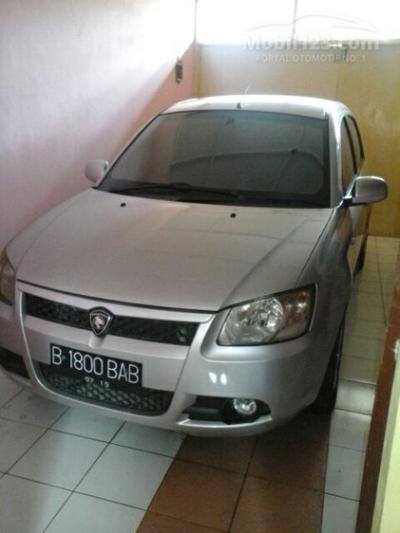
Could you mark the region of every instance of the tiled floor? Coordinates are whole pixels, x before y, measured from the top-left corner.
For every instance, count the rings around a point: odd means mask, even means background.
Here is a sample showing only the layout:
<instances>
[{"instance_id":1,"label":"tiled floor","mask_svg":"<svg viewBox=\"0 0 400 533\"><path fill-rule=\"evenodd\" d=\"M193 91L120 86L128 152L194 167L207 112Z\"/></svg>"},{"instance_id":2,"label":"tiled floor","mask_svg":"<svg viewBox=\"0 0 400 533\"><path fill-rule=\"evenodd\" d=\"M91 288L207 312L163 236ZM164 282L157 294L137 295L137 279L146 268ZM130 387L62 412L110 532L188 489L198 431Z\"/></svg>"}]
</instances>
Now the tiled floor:
<instances>
[{"instance_id":1,"label":"tiled floor","mask_svg":"<svg viewBox=\"0 0 400 533\"><path fill-rule=\"evenodd\" d=\"M353 533L355 524L363 465L380 356L390 298L392 280L399 242L392 239L370 238L365 268L357 280L349 309L340 386L336 409L331 419L305 413L283 428L256 438L240 439L185 439L179 434L140 427L97 416L86 410L69 409L34 396L0 375L0 531L10 533L82 533L90 530L99 533L132 533L138 528L141 533L210 533L214 531L258 532Z\"/></svg>"},{"instance_id":2,"label":"tiled floor","mask_svg":"<svg viewBox=\"0 0 400 533\"><path fill-rule=\"evenodd\" d=\"M376 384L383 347L383 341L392 293L394 271L399 248L399 240L394 239L369 237L367 255L364 268L357 278L349 307L343 352L340 387L335 411L331 420L328 457L325 484L325 493L322 526L322 533L352 533L355 527L360 489L374 395L374 385Z\"/></svg>"},{"instance_id":3,"label":"tiled floor","mask_svg":"<svg viewBox=\"0 0 400 533\"><path fill-rule=\"evenodd\" d=\"M44 531L54 533L95 531L99 533L128 533L136 530L182 442L183 435L128 425L116 420L93 415L90 411L71 409L49 402L19 388L0 374L0 531L10 533L40 533Z\"/></svg>"}]
</instances>

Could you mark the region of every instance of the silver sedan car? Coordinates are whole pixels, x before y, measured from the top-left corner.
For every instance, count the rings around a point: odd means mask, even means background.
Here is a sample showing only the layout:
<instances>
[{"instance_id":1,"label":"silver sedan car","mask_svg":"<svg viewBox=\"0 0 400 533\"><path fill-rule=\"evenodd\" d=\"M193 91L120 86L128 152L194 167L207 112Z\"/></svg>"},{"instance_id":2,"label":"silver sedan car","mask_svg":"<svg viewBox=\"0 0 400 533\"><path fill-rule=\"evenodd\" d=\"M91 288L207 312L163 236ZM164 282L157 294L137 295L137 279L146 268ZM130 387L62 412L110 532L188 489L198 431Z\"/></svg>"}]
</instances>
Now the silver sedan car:
<instances>
[{"instance_id":1,"label":"silver sedan car","mask_svg":"<svg viewBox=\"0 0 400 533\"><path fill-rule=\"evenodd\" d=\"M329 412L335 405L345 316L354 276L363 267L371 203L385 199L388 190L383 178L361 176L364 152L358 125L350 110L339 102L299 97L253 95L195 99L177 103L151 120L112 163L91 160L86 169L86 176L97 184L41 216L10 243L2 253L0 265L0 364L9 376L47 398L73 406L89 405L100 414L115 416L133 422L205 436L239 436L260 433L285 422L309 405L318 412Z\"/></svg>"}]
</instances>

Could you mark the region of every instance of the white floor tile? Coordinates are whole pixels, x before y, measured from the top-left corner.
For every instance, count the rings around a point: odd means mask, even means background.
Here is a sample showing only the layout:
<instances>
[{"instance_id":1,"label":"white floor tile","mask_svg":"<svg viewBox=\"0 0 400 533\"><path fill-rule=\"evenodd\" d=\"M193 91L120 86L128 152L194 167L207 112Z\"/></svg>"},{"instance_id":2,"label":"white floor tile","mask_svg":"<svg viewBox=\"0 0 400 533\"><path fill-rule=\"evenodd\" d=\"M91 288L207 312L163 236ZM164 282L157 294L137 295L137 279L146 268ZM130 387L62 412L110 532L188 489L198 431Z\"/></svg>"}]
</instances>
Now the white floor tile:
<instances>
[{"instance_id":1,"label":"white floor tile","mask_svg":"<svg viewBox=\"0 0 400 533\"><path fill-rule=\"evenodd\" d=\"M0 531L6 533L41 533L58 511L69 495L68 491L47 486L6 475L0 481Z\"/></svg>"},{"instance_id":2,"label":"white floor tile","mask_svg":"<svg viewBox=\"0 0 400 533\"><path fill-rule=\"evenodd\" d=\"M380 303L379 306L375 307L364 305L359 303L355 304L354 302L349 304L348 311L347 310L346 320L356 320L372 322L377 322L383 324L385 323L384 308L383 297L379 294ZM358 292L357 294L372 295L372 294Z\"/></svg>"},{"instance_id":3,"label":"white floor tile","mask_svg":"<svg viewBox=\"0 0 400 533\"><path fill-rule=\"evenodd\" d=\"M392 302L394 294L394 286L395 285L391 284L387 287L383 286L383 295L382 293L384 303L384 307L386 307L387 304Z\"/></svg>"},{"instance_id":4,"label":"white floor tile","mask_svg":"<svg viewBox=\"0 0 400 533\"><path fill-rule=\"evenodd\" d=\"M380 254L389 254L393 255L397 253L399 250L399 244L397 240L393 239L393 241L381 242L377 242L377 246L376 249L379 255Z\"/></svg>"},{"instance_id":5,"label":"white floor tile","mask_svg":"<svg viewBox=\"0 0 400 533\"><path fill-rule=\"evenodd\" d=\"M370 415L372 412L374 400L375 390L373 385L342 379L339 382L338 395L336 405L337 410L338 409Z\"/></svg>"},{"instance_id":6,"label":"white floor tile","mask_svg":"<svg viewBox=\"0 0 400 533\"><path fill-rule=\"evenodd\" d=\"M358 502L357 502L326 494L324 500L324 505L323 512L321 533L354 533L356 525L358 509Z\"/></svg>"},{"instance_id":7,"label":"white floor tile","mask_svg":"<svg viewBox=\"0 0 400 533\"><path fill-rule=\"evenodd\" d=\"M353 413L336 409L333 414L331 420L329 441L330 445L344 448L348 448L360 451L365 451L367 446L371 416L357 413Z\"/></svg>"},{"instance_id":8,"label":"white floor tile","mask_svg":"<svg viewBox=\"0 0 400 533\"><path fill-rule=\"evenodd\" d=\"M359 281L355 283L353 290L357 292L362 292L366 293L379 294L381 293L381 285L379 281L367 281L360 279Z\"/></svg>"},{"instance_id":9,"label":"white floor tile","mask_svg":"<svg viewBox=\"0 0 400 533\"><path fill-rule=\"evenodd\" d=\"M366 256L363 269L371 270L378 269L378 264L379 266L378 260L378 256L376 248L374 251L368 252L367 251L367 256ZM358 276L362 273L359 273L357 277L360 277Z\"/></svg>"},{"instance_id":10,"label":"white floor tile","mask_svg":"<svg viewBox=\"0 0 400 533\"><path fill-rule=\"evenodd\" d=\"M184 439L184 435L178 432L170 431L138 425L130 423L126 423L122 429L114 439L113 443L150 452L162 454L174 457L179 449Z\"/></svg>"},{"instance_id":11,"label":"white floor tile","mask_svg":"<svg viewBox=\"0 0 400 533\"><path fill-rule=\"evenodd\" d=\"M370 268L366 267L359 273L359 279L368 282L379 282L380 280L379 274L379 270L374 267Z\"/></svg>"},{"instance_id":12,"label":"white floor tile","mask_svg":"<svg viewBox=\"0 0 400 533\"><path fill-rule=\"evenodd\" d=\"M373 263L377 263L378 259L378 250L376 246L369 249L367 247L367 253L365 259L364 265L367 265Z\"/></svg>"},{"instance_id":13,"label":"white floor tile","mask_svg":"<svg viewBox=\"0 0 400 533\"><path fill-rule=\"evenodd\" d=\"M116 419L99 415L87 409L79 408L70 408L51 428L73 434L109 442L121 426L122 426L123 422Z\"/></svg>"},{"instance_id":14,"label":"white floor tile","mask_svg":"<svg viewBox=\"0 0 400 533\"><path fill-rule=\"evenodd\" d=\"M379 250L378 253L378 258L379 264L386 263L390 265L395 265L397 262L398 255L398 251L396 250L391 251L393 250L386 249L388 250Z\"/></svg>"},{"instance_id":15,"label":"white floor tile","mask_svg":"<svg viewBox=\"0 0 400 533\"><path fill-rule=\"evenodd\" d=\"M380 262L379 265L380 277L382 281L387 282L392 282L395 280L397 268L397 261L396 261L392 263L384 262Z\"/></svg>"},{"instance_id":16,"label":"white floor tile","mask_svg":"<svg viewBox=\"0 0 400 533\"><path fill-rule=\"evenodd\" d=\"M325 486L325 492L338 496L351 499L358 500L360 495L360 491L365 457L365 453L350 449L333 446L329 446Z\"/></svg>"},{"instance_id":17,"label":"white floor tile","mask_svg":"<svg viewBox=\"0 0 400 533\"><path fill-rule=\"evenodd\" d=\"M398 244L400 240L398 237L382 236L375 236L376 243L381 246L392 244L396 245L396 243Z\"/></svg>"},{"instance_id":18,"label":"white floor tile","mask_svg":"<svg viewBox=\"0 0 400 533\"><path fill-rule=\"evenodd\" d=\"M344 355L341 362L340 375L342 378L350 380L359 381L376 384L378 375L379 365L379 361L375 360Z\"/></svg>"},{"instance_id":19,"label":"white floor tile","mask_svg":"<svg viewBox=\"0 0 400 533\"><path fill-rule=\"evenodd\" d=\"M384 293L383 297L384 301L386 323L388 323L391 309L392 306L393 294L391 293L388 295Z\"/></svg>"},{"instance_id":20,"label":"white floor tile","mask_svg":"<svg viewBox=\"0 0 400 533\"><path fill-rule=\"evenodd\" d=\"M373 335L377 338L381 338L381 332L384 332L386 322L385 315L384 301L382 296L382 304L380 308L372 310L366 307L360 307L356 309L350 306L348 307L348 311L346 317L346 328L348 331L352 324L357 324L363 326L364 323L373 323L373 327L375 332L379 332ZM371 338L371 334L369 337Z\"/></svg>"},{"instance_id":21,"label":"white floor tile","mask_svg":"<svg viewBox=\"0 0 400 533\"><path fill-rule=\"evenodd\" d=\"M382 290L385 292L391 292L393 288L395 279L395 275L394 271L392 272L382 272L381 274L381 278Z\"/></svg>"},{"instance_id":22,"label":"white floor tile","mask_svg":"<svg viewBox=\"0 0 400 533\"><path fill-rule=\"evenodd\" d=\"M367 256L371 255L369 254L371 253L375 253L377 248L376 239L375 237L370 235L368 238L367 243Z\"/></svg>"},{"instance_id":23,"label":"white floor tile","mask_svg":"<svg viewBox=\"0 0 400 533\"><path fill-rule=\"evenodd\" d=\"M77 491L141 508L146 510L173 460L167 457L122 447L110 445L99 459L79 486Z\"/></svg>"},{"instance_id":24,"label":"white floor tile","mask_svg":"<svg viewBox=\"0 0 400 533\"><path fill-rule=\"evenodd\" d=\"M354 292L349 304L347 315L347 320L361 319L370 322L384 322L384 314L383 299L380 292L376 294L364 292Z\"/></svg>"},{"instance_id":25,"label":"white floor tile","mask_svg":"<svg viewBox=\"0 0 400 533\"><path fill-rule=\"evenodd\" d=\"M345 333L346 335L361 336L366 338L373 339L383 340L385 336L386 327L384 322L372 322L358 319L353 321L350 313L346 322Z\"/></svg>"},{"instance_id":26,"label":"white floor tile","mask_svg":"<svg viewBox=\"0 0 400 533\"><path fill-rule=\"evenodd\" d=\"M23 388L3 374L0 369L0 407L13 398L18 392Z\"/></svg>"},{"instance_id":27,"label":"white floor tile","mask_svg":"<svg viewBox=\"0 0 400 533\"><path fill-rule=\"evenodd\" d=\"M63 405L52 402L35 394L28 390L24 390L20 394L4 405L0 411L0 415L17 421L28 423L44 427L48 427L56 421L67 408Z\"/></svg>"},{"instance_id":28,"label":"white floor tile","mask_svg":"<svg viewBox=\"0 0 400 533\"><path fill-rule=\"evenodd\" d=\"M46 533L86 533L90 532L103 533L132 533L136 530L144 516L144 511L98 499L93 497L78 494L74 494L59 513L46 531Z\"/></svg>"},{"instance_id":29,"label":"white floor tile","mask_svg":"<svg viewBox=\"0 0 400 533\"><path fill-rule=\"evenodd\" d=\"M1 419L0 420L0 471L6 472L28 449L43 433L46 429Z\"/></svg>"},{"instance_id":30,"label":"white floor tile","mask_svg":"<svg viewBox=\"0 0 400 533\"><path fill-rule=\"evenodd\" d=\"M396 263L392 263L383 262L379 263L379 269L381 276L389 276L389 275L393 276L396 271Z\"/></svg>"},{"instance_id":31,"label":"white floor tile","mask_svg":"<svg viewBox=\"0 0 400 533\"><path fill-rule=\"evenodd\" d=\"M394 295L394 286L387 291L384 291L382 295L383 299L383 302L385 313L386 316L388 309L389 311L392 304Z\"/></svg>"},{"instance_id":32,"label":"white floor tile","mask_svg":"<svg viewBox=\"0 0 400 533\"><path fill-rule=\"evenodd\" d=\"M375 308L381 306L382 302L380 294L358 293L354 293L351 297L350 304L357 304L360 306Z\"/></svg>"},{"instance_id":33,"label":"white floor tile","mask_svg":"<svg viewBox=\"0 0 400 533\"><path fill-rule=\"evenodd\" d=\"M366 258L368 259L372 259L377 258L377 247L375 243L371 244L368 241L367 248L367 253Z\"/></svg>"},{"instance_id":34,"label":"white floor tile","mask_svg":"<svg viewBox=\"0 0 400 533\"><path fill-rule=\"evenodd\" d=\"M343 354L345 355L362 358L365 358L373 360L380 360L383 352L383 343L381 339L371 339L364 337L345 335L344 339L343 350Z\"/></svg>"},{"instance_id":35,"label":"white floor tile","mask_svg":"<svg viewBox=\"0 0 400 533\"><path fill-rule=\"evenodd\" d=\"M16 465L12 468L11 473L30 479L47 483L68 489L73 489L82 478L100 454L106 445L105 443L66 434L54 432L50 430L40 439ZM108 478L110 483L112 478Z\"/></svg>"},{"instance_id":36,"label":"white floor tile","mask_svg":"<svg viewBox=\"0 0 400 533\"><path fill-rule=\"evenodd\" d=\"M382 252L388 251L393 253L399 250L399 240L396 238L386 237L388 238L379 237L376 243L378 252Z\"/></svg>"}]
</instances>

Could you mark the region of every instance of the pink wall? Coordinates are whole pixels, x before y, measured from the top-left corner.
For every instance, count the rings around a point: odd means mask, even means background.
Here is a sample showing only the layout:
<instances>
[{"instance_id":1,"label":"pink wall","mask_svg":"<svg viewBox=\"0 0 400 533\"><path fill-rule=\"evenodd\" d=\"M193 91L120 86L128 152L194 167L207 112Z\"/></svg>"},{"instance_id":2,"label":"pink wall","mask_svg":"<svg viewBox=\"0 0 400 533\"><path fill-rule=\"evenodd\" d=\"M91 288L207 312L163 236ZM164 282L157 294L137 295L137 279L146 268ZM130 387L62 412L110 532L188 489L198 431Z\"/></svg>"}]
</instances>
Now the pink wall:
<instances>
[{"instance_id":1,"label":"pink wall","mask_svg":"<svg viewBox=\"0 0 400 533\"><path fill-rule=\"evenodd\" d=\"M83 176L84 165L91 158L112 159L138 126L158 111L172 102L192 96L193 89L194 0L66 0L0 0L0 249L25 225L47 209L90 185ZM174 79L173 67L178 56L184 57L184 81L177 86Z\"/></svg>"}]
</instances>

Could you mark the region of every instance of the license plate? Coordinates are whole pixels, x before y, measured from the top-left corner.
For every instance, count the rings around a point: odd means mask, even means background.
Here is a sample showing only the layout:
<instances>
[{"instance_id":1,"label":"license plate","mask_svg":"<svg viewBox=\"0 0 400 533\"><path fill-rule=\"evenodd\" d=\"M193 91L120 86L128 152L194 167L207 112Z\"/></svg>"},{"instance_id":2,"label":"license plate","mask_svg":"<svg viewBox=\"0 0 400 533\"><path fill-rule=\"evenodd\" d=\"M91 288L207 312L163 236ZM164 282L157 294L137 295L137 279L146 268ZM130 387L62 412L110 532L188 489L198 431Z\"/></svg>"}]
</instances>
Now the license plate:
<instances>
[{"instance_id":1,"label":"license plate","mask_svg":"<svg viewBox=\"0 0 400 533\"><path fill-rule=\"evenodd\" d=\"M61 368L68 373L78 373L84 376L105 382L141 386L142 378L142 364L122 360L98 355L84 351L76 350L68 347L50 344L50 365Z\"/></svg>"}]
</instances>

